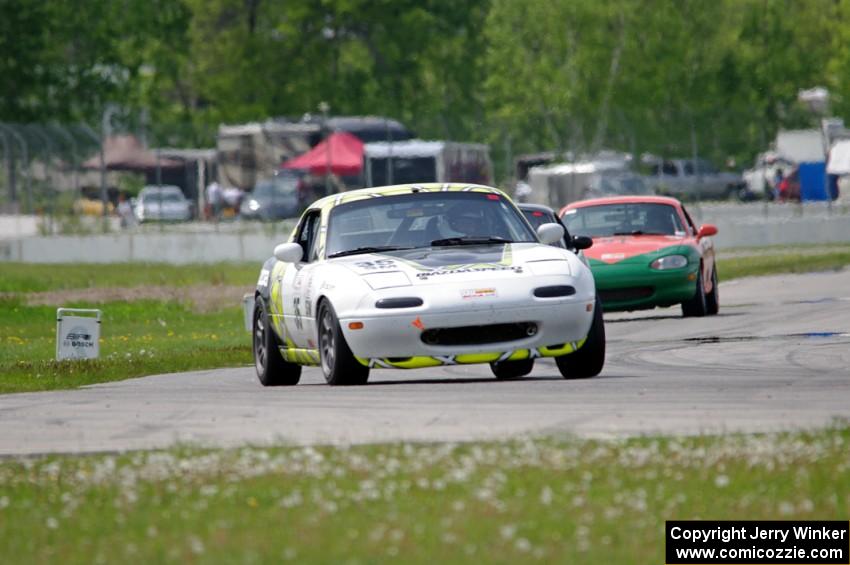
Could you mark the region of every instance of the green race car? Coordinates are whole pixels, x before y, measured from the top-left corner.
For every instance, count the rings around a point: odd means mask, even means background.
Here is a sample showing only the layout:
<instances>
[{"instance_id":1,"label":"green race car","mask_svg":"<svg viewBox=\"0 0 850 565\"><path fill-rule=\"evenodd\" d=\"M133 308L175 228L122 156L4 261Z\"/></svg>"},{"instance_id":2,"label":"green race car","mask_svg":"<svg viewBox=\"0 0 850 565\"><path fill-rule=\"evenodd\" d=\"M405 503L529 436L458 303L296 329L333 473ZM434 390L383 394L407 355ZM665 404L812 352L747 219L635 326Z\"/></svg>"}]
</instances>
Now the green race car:
<instances>
[{"instance_id":1,"label":"green race car","mask_svg":"<svg viewBox=\"0 0 850 565\"><path fill-rule=\"evenodd\" d=\"M674 198L651 196L635 196L592 199L572 203L561 209L560 215L569 233L593 237L593 246L585 251L605 311L629 311L682 304L683 316L700 316L716 314L720 308L713 240L709 237L717 233L716 226L706 224L697 228L681 202Z\"/></svg>"}]
</instances>

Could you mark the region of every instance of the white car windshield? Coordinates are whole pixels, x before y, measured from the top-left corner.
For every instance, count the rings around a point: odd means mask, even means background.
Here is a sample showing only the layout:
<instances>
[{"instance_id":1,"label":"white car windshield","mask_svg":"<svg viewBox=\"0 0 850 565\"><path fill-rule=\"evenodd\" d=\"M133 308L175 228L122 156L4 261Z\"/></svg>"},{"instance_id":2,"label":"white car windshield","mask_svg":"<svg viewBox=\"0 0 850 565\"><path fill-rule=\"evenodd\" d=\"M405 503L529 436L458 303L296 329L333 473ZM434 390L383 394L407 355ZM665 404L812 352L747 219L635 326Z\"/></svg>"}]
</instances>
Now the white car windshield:
<instances>
[{"instance_id":1,"label":"white car windshield","mask_svg":"<svg viewBox=\"0 0 850 565\"><path fill-rule=\"evenodd\" d=\"M666 204L646 203L623 203L581 207L567 210L561 219L571 234L599 237L618 235L683 235L685 231L675 207Z\"/></svg>"},{"instance_id":2,"label":"white car windshield","mask_svg":"<svg viewBox=\"0 0 850 565\"><path fill-rule=\"evenodd\" d=\"M500 194L477 192L422 192L412 194L371 198L338 205L332 210L329 218L326 251L328 257L374 250L405 249L422 247L515 242L537 242L537 238L512 204Z\"/></svg>"},{"instance_id":3,"label":"white car windshield","mask_svg":"<svg viewBox=\"0 0 850 565\"><path fill-rule=\"evenodd\" d=\"M148 203L175 203L182 202L185 200L181 193L170 192L151 192L143 195L142 199Z\"/></svg>"},{"instance_id":4,"label":"white car windshield","mask_svg":"<svg viewBox=\"0 0 850 565\"><path fill-rule=\"evenodd\" d=\"M263 200L272 200L276 198L293 198L297 196L298 178L290 176L280 176L258 183L251 193L252 197Z\"/></svg>"}]
</instances>

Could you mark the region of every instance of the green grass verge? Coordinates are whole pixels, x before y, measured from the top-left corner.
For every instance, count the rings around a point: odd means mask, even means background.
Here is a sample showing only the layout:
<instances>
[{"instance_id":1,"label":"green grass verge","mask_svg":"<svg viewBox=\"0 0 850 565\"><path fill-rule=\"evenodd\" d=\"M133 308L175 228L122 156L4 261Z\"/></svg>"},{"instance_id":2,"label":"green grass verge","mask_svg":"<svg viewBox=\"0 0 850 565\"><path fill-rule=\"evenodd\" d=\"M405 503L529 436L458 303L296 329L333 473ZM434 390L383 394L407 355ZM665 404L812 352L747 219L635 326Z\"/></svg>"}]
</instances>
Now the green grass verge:
<instances>
[{"instance_id":1,"label":"green grass verge","mask_svg":"<svg viewBox=\"0 0 850 565\"><path fill-rule=\"evenodd\" d=\"M0 298L0 393L67 388L152 374L251 364L250 334L244 330L242 308L237 306L212 313L198 313L182 303L147 300L127 303L120 302L95 305L103 310L102 332L100 344L101 358L97 360L55 362L55 308L50 306L24 306L18 298ZM91 305L80 303L70 307L86 307Z\"/></svg>"},{"instance_id":2,"label":"green grass verge","mask_svg":"<svg viewBox=\"0 0 850 565\"><path fill-rule=\"evenodd\" d=\"M134 287L150 285L189 286L198 284L231 285L249 285L256 282L261 266L261 262L178 265L139 263L117 264L46 264L1 263L0 293L18 293L102 287Z\"/></svg>"},{"instance_id":3,"label":"green grass verge","mask_svg":"<svg viewBox=\"0 0 850 565\"><path fill-rule=\"evenodd\" d=\"M718 258L718 274L720 281L749 276L760 276L787 273L799 273L834 270L838 270L850 265L850 245L823 247L819 246L786 248L766 248L762 250L723 259L722 252Z\"/></svg>"},{"instance_id":4,"label":"green grass verge","mask_svg":"<svg viewBox=\"0 0 850 565\"><path fill-rule=\"evenodd\" d=\"M233 563L373 563L394 560L406 563L664 563L664 520L674 519L846 519L850 513L850 430L834 427L825 431L782 435L588 441L551 439L462 444L400 444L339 448L244 448L232 450L176 449L128 454L7 460L0 462L0 553L8 563L186 562Z\"/></svg>"}]
</instances>

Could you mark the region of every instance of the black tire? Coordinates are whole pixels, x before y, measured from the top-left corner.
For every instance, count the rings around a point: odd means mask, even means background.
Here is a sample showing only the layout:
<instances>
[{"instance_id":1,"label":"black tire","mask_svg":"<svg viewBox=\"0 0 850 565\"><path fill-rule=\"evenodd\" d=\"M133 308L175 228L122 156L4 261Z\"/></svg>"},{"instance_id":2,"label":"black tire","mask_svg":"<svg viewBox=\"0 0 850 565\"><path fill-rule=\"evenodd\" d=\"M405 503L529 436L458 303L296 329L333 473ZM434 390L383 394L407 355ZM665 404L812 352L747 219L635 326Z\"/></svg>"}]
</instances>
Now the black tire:
<instances>
[{"instance_id":1,"label":"black tire","mask_svg":"<svg viewBox=\"0 0 850 565\"><path fill-rule=\"evenodd\" d=\"M514 379L522 377L528 374L532 371L534 364L534 358L512 361L492 362L490 364L491 370L497 379L504 380Z\"/></svg>"},{"instance_id":2,"label":"black tire","mask_svg":"<svg viewBox=\"0 0 850 565\"><path fill-rule=\"evenodd\" d=\"M253 318L253 331L252 348L256 372L261 383L265 386L290 386L295 385L299 382L302 370L301 366L284 360L281 355L277 338L270 325L264 301L258 297L255 303Z\"/></svg>"},{"instance_id":3,"label":"black tire","mask_svg":"<svg viewBox=\"0 0 850 565\"><path fill-rule=\"evenodd\" d=\"M716 265L712 272L712 290L706 296L706 315L716 315L719 311L719 293L717 271Z\"/></svg>"},{"instance_id":4,"label":"black tire","mask_svg":"<svg viewBox=\"0 0 850 565\"><path fill-rule=\"evenodd\" d=\"M682 309L683 317L702 317L706 315L707 311L707 300L702 280L702 265L697 274L696 290L693 298L682 303Z\"/></svg>"},{"instance_id":5,"label":"black tire","mask_svg":"<svg viewBox=\"0 0 850 565\"><path fill-rule=\"evenodd\" d=\"M559 370L564 378L569 379L590 378L598 375L602 370L604 365L606 352L606 340L601 301L597 295L595 306L593 321L584 345L576 352L555 358Z\"/></svg>"},{"instance_id":6,"label":"black tire","mask_svg":"<svg viewBox=\"0 0 850 565\"><path fill-rule=\"evenodd\" d=\"M319 351L322 369L328 384L334 386L361 385L368 381L369 368L357 361L346 342L336 315L329 302L325 301L320 306L317 319Z\"/></svg>"}]
</instances>

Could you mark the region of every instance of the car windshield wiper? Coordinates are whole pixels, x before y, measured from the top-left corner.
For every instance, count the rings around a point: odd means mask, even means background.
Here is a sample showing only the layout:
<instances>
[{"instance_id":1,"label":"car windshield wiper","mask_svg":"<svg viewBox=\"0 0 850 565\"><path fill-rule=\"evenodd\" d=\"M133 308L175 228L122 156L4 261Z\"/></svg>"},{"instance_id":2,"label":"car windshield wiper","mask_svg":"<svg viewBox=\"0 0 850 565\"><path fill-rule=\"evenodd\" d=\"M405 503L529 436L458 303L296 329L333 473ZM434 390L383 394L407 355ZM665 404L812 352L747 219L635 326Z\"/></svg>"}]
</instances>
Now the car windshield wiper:
<instances>
[{"instance_id":1,"label":"car windshield wiper","mask_svg":"<svg viewBox=\"0 0 850 565\"><path fill-rule=\"evenodd\" d=\"M494 244L498 244L513 243L513 241L504 238L496 237L453 237L449 238L439 239L431 241L431 246L444 246L467 245Z\"/></svg>"},{"instance_id":2,"label":"car windshield wiper","mask_svg":"<svg viewBox=\"0 0 850 565\"><path fill-rule=\"evenodd\" d=\"M654 232L639 230L633 230L628 232L615 232L611 235L667 235L671 235L666 233L658 232Z\"/></svg>"},{"instance_id":3,"label":"car windshield wiper","mask_svg":"<svg viewBox=\"0 0 850 565\"><path fill-rule=\"evenodd\" d=\"M328 255L328 258L333 258L351 255L370 253L384 251L392 251L413 249L413 247L393 246L385 245L383 246L364 246L337 252Z\"/></svg>"}]
</instances>

